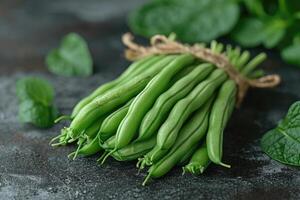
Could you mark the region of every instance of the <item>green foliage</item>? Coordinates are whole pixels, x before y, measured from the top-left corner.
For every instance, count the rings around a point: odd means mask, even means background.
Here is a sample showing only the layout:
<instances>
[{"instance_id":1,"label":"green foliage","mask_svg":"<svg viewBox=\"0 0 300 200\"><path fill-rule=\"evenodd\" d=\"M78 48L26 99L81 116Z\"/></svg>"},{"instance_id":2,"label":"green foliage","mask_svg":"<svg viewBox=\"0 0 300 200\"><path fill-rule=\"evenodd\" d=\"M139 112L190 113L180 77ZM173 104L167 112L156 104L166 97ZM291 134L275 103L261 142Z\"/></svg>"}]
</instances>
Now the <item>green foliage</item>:
<instances>
[{"instance_id":1,"label":"green foliage","mask_svg":"<svg viewBox=\"0 0 300 200\"><path fill-rule=\"evenodd\" d=\"M30 123L38 127L42 128L46 128L52 126L58 114L56 107L53 105L54 95L54 91L51 85L45 80L39 78L33 77L27 77L17 81L16 86L16 93L19 100L19 120L24 123Z\"/></svg>"},{"instance_id":2,"label":"green foliage","mask_svg":"<svg viewBox=\"0 0 300 200\"><path fill-rule=\"evenodd\" d=\"M70 33L63 38L59 48L53 50L47 55L46 61L48 68L52 73L65 76L88 76L92 74L92 68L93 64L91 56L88 47L86 43L82 37L75 33Z\"/></svg>"},{"instance_id":3,"label":"green foliage","mask_svg":"<svg viewBox=\"0 0 300 200\"><path fill-rule=\"evenodd\" d=\"M155 0L143 6L131 14L129 18L129 25L134 33L148 37L158 34L163 34L168 35L173 32L175 33L180 40L187 42L200 42L198 41L208 42L229 32L233 28L237 21L239 16L239 9L237 4L231 1L225 0L213 0L209 1L205 0L187 0L183 1L179 0Z\"/></svg>"},{"instance_id":4,"label":"green foliage","mask_svg":"<svg viewBox=\"0 0 300 200\"><path fill-rule=\"evenodd\" d=\"M273 48L278 45L285 35L285 22L280 19L272 18L263 20L261 19L255 18L251 17L253 18L245 18L240 21L239 24L232 33L232 38L242 45L246 47L252 47L257 46L262 44L267 48Z\"/></svg>"},{"instance_id":5,"label":"green foliage","mask_svg":"<svg viewBox=\"0 0 300 200\"><path fill-rule=\"evenodd\" d=\"M275 48L279 49L284 60L289 63L300 66L300 62L299 57L300 53L299 51L300 47L299 43L295 44L290 38L295 38L300 34L299 23L299 12L300 6L299 1L295 0L262 1L258 0L242 0L248 12L248 14L241 19L231 34L233 39L245 47L254 47L260 45L262 45L267 48Z\"/></svg>"},{"instance_id":6,"label":"green foliage","mask_svg":"<svg viewBox=\"0 0 300 200\"><path fill-rule=\"evenodd\" d=\"M273 159L283 163L291 165L300 166L300 161L299 157L300 153L300 101L293 104L290 108L285 118L280 122L276 128L269 131L264 135L261 141L261 146L264 152L268 155Z\"/></svg>"},{"instance_id":7,"label":"green foliage","mask_svg":"<svg viewBox=\"0 0 300 200\"><path fill-rule=\"evenodd\" d=\"M283 49L281 53L283 59L287 62L291 64L297 65L300 66L300 32L295 36L293 40L293 44Z\"/></svg>"},{"instance_id":8,"label":"green foliage","mask_svg":"<svg viewBox=\"0 0 300 200\"><path fill-rule=\"evenodd\" d=\"M268 49L275 48L281 51L282 58L289 63L300 66L299 55L299 43L293 43L293 38L298 37L300 33L299 25L300 23L300 5L299 0L279 0L275 1L261 0L188 0L184 1L180 0L153 0L138 9L132 13L129 18L129 25L132 31L143 36L150 37L156 34L163 34L168 35L173 32L176 33L179 39L185 42L207 42L229 33L230 37L239 44L245 47L256 47L261 45ZM240 10L246 11L239 19Z\"/></svg>"}]
</instances>

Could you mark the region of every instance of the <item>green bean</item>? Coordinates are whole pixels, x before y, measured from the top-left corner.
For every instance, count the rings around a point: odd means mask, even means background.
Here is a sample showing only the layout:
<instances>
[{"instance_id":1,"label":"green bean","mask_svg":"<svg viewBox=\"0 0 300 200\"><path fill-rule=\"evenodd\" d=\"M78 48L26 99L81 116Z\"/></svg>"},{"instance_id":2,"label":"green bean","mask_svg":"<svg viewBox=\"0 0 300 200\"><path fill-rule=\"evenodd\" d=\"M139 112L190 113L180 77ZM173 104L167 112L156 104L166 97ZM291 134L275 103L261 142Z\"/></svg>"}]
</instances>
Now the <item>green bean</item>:
<instances>
[{"instance_id":1,"label":"green bean","mask_svg":"<svg viewBox=\"0 0 300 200\"><path fill-rule=\"evenodd\" d=\"M112 155L116 160L121 161L127 161L134 160L138 158L143 155L149 151L155 146L156 142L156 137L153 137L148 140L138 142L134 142L112 153Z\"/></svg>"},{"instance_id":2,"label":"green bean","mask_svg":"<svg viewBox=\"0 0 300 200\"><path fill-rule=\"evenodd\" d=\"M236 92L237 88L235 82L232 80L227 80L222 86L213 105L210 116L209 123L209 128L207 134L207 139L206 137L208 155L210 160L215 163L225 167L231 167L229 165L222 163L222 155L223 131L229 118L234 107L235 100L236 96Z\"/></svg>"},{"instance_id":3,"label":"green bean","mask_svg":"<svg viewBox=\"0 0 300 200\"><path fill-rule=\"evenodd\" d=\"M153 149L146 154L145 154L143 158L140 158L137 164L137 167L144 170L145 166L150 166L152 165L161 159L168 151L169 150L162 149L156 145Z\"/></svg>"},{"instance_id":4,"label":"green bean","mask_svg":"<svg viewBox=\"0 0 300 200\"><path fill-rule=\"evenodd\" d=\"M198 146L198 144L195 145L189 149L186 153L180 160L177 164L178 166L182 166L186 164L192 156L197 148Z\"/></svg>"},{"instance_id":5,"label":"green bean","mask_svg":"<svg viewBox=\"0 0 300 200\"><path fill-rule=\"evenodd\" d=\"M179 80L184 77L188 74L193 70L195 69L195 67L199 64L195 64L188 66L180 71L176 74L174 76L170 82L170 87Z\"/></svg>"},{"instance_id":6,"label":"green bean","mask_svg":"<svg viewBox=\"0 0 300 200\"><path fill-rule=\"evenodd\" d=\"M119 106L125 103L138 94L146 86L153 76L159 72L163 67L177 56L168 56L163 59L150 68L152 70L147 70L147 72L133 78L129 81L118 87L113 88L110 92L95 99L90 103L83 108L79 112L71 123L70 127L66 129L67 135L71 138L76 138L90 125L98 118L110 112Z\"/></svg>"},{"instance_id":7,"label":"green bean","mask_svg":"<svg viewBox=\"0 0 300 200\"><path fill-rule=\"evenodd\" d=\"M75 139L79 137L79 135L83 133L86 129L88 127L98 118L110 112L119 106L125 103L130 99L138 94L145 86L149 81L152 77L147 77L141 80L137 78L132 80L132 81L120 88L114 89L114 91L106 95L102 96L93 101L83 108L77 115L71 123L70 127L66 129L67 133L70 138ZM128 92L124 93L124 90Z\"/></svg>"},{"instance_id":8,"label":"green bean","mask_svg":"<svg viewBox=\"0 0 300 200\"><path fill-rule=\"evenodd\" d=\"M192 91L188 96L177 102L171 111L167 119L160 128L158 132L157 139L157 145L162 149L169 149L174 143L177 137L179 131L183 124L186 120L193 112L201 107L205 102L211 98L215 91L227 78L226 73L221 69L216 69L208 78L208 79L202 82L197 86Z\"/></svg>"},{"instance_id":9,"label":"green bean","mask_svg":"<svg viewBox=\"0 0 300 200\"><path fill-rule=\"evenodd\" d=\"M77 157L78 153L82 147L83 146L92 142L96 136L104 119L104 117L102 117L99 119L89 127L86 130L78 139L77 144L78 145L77 150L73 153L70 154L69 157L72 155L74 155L73 160Z\"/></svg>"},{"instance_id":10,"label":"green bean","mask_svg":"<svg viewBox=\"0 0 300 200\"><path fill-rule=\"evenodd\" d=\"M198 144L200 140L204 137L207 130L208 124L208 118L210 107L210 102L209 106L205 106L204 109L198 109L191 119L191 120L187 122L186 126L182 129L183 133L180 135L186 139L182 139L177 142L176 143L165 156L156 163L151 166L148 171L148 175L143 183L145 185L149 178L156 178L160 177L164 175L174 167L188 151L189 149L193 148L194 145ZM185 130L190 135L184 134Z\"/></svg>"},{"instance_id":11,"label":"green bean","mask_svg":"<svg viewBox=\"0 0 300 200\"><path fill-rule=\"evenodd\" d=\"M62 134L54 138L50 141L50 144L54 141L59 138L59 143L57 144L63 144L72 143L76 141L77 139L78 149L86 142L89 142L97 135L98 131L99 130L104 118L102 117L101 117L97 120L87 128L86 129L78 138L74 139L67 139L67 136ZM51 145L54 146L56 146L56 144Z\"/></svg>"},{"instance_id":12,"label":"green bean","mask_svg":"<svg viewBox=\"0 0 300 200\"><path fill-rule=\"evenodd\" d=\"M264 76L265 74L264 70L259 69L257 70L256 70L252 72L247 76L250 78L255 78L253 79L258 78Z\"/></svg>"},{"instance_id":13,"label":"green bean","mask_svg":"<svg viewBox=\"0 0 300 200\"><path fill-rule=\"evenodd\" d=\"M221 43L219 43L216 49L216 52L220 54L221 53L222 53L224 49L224 45Z\"/></svg>"},{"instance_id":14,"label":"green bean","mask_svg":"<svg viewBox=\"0 0 300 200\"><path fill-rule=\"evenodd\" d=\"M103 117L102 117L85 130L83 134L79 136L77 143L78 147L77 146L77 151L86 143L90 143L96 136L101 125L103 120ZM75 141L76 140L69 140L68 143ZM74 158L75 160L76 155L76 153Z\"/></svg>"},{"instance_id":15,"label":"green bean","mask_svg":"<svg viewBox=\"0 0 300 200\"><path fill-rule=\"evenodd\" d=\"M166 56L164 55L152 55L154 56L149 56L140 60L133 62L120 76L116 79L119 79L127 81L143 72L149 68L153 67L152 66Z\"/></svg>"},{"instance_id":16,"label":"green bean","mask_svg":"<svg viewBox=\"0 0 300 200\"><path fill-rule=\"evenodd\" d=\"M88 142L92 140L96 137L99 130L102 125L103 121L104 121L104 117L100 117L100 119L99 119L89 127L88 127L84 133L84 137L86 137Z\"/></svg>"},{"instance_id":17,"label":"green bean","mask_svg":"<svg viewBox=\"0 0 300 200\"><path fill-rule=\"evenodd\" d=\"M217 41L213 40L212 40L210 44L210 47L211 51L215 53L216 51L217 53L217 48L218 44Z\"/></svg>"},{"instance_id":18,"label":"green bean","mask_svg":"<svg viewBox=\"0 0 300 200\"><path fill-rule=\"evenodd\" d=\"M142 140L150 138L152 135L156 133L160 126L167 117L169 112L176 103L181 99L186 96L189 92L211 72L214 68L212 64L206 64L201 64L196 67L185 76L177 81L172 87L165 92L159 96L154 105L148 112L145 116L142 122L140 127L139 136L137 140Z\"/></svg>"},{"instance_id":19,"label":"green bean","mask_svg":"<svg viewBox=\"0 0 300 200\"><path fill-rule=\"evenodd\" d=\"M198 150L196 150L192 156L192 157L188 164L184 167L183 168L183 173L188 172L192 173L193 174L202 174L211 162L208 156L207 147L205 142Z\"/></svg>"},{"instance_id":20,"label":"green bean","mask_svg":"<svg viewBox=\"0 0 300 200\"><path fill-rule=\"evenodd\" d=\"M77 156L77 155L88 156L95 154L98 152L100 152L102 149L100 145L99 144L98 139L96 136L91 142L86 144L81 148L79 150L72 153L68 155L68 157L72 157L72 155L74 160Z\"/></svg>"},{"instance_id":21,"label":"green bean","mask_svg":"<svg viewBox=\"0 0 300 200\"><path fill-rule=\"evenodd\" d=\"M127 113L130 105L132 103L133 99L132 99L123 106L112 113L107 117L105 119L103 122L99 131L99 138L100 142L103 142L115 134L117 130L120 123L123 119Z\"/></svg>"},{"instance_id":22,"label":"green bean","mask_svg":"<svg viewBox=\"0 0 300 200\"><path fill-rule=\"evenodd\" d=\"M179 148L180 144L187 140L193 133L199 129L199 127L203 122L208 114L209 111L214 98L214 94L208 101L189 118L180 130L177 138L173 146L172 145L172 149L177 148ZM156 145L152 150L145 155L143 159L140 159L138 168L139 166L142 170L145 166L149 166L152 165L156 163L166 155L169 151L169 149L162 149L158 146Z\"/></svg>"},{"instance_id":23,"label":"green bean","mask_svg":"<svg viewBox=\"0 0 300 200\"><path fill-rule=\"evenodd\" d=\"M98 141L100 145L104 150L109 151L113 150L115 146L116 138L116 136L114 135L112 136L104 142L101 142L101 143Z\"/></svg>"},{"instance_id":24,"label":"green bean","mask_svg":"<svg viewBox=\"0 0 300 200\"><path fill-rule=\"evenodd\" d=\"M83 99L79 102L77 103L72 112L71 117L72 119L78 114L80 110L98 96L103 94L119 84L124 81L128 80L136 75L141 72L141 69L145 70L162 58L162 56L151 56L138 61L131 64L123 74L118 78L110 82L106 83L102 85L94 91L88 96Z\"/></svg>"},{"instance_id":25,"label":"green bean","mask_svg":"<svg viewBox=\"0 0 300 200\"><path fill-rule=\"evenodd\" d=\"M117 140L116 143L115 150L119 149L129 144L132 139L138 134L138 129L141 122L143 118L147 112L151 107L159 95L166 90L169 85L169 83L172 79L176 73L177 73L188 65L194 62L195 58L191 55L185 54L187 55L181 55L176 58L163 69L158 75L153 78L145 88L134 100L130 106L127 114L121 123L118 129L116 136Z\"/></svg>"},{"instance_id":26,"label":"green bean","mask_svg":"<svg viewBox=\"0 0 300 200\"><path fill-rule=\"evenodd\" d=\"M261 53L258 55L249 62L248 63L248 64L244 66L243 71L242 69L241 73L246 76L250 74L256 67L257 66L261 63L266 59L266 55L265 53Z\"/></svg>"},{"instance_id":27,"label":"green bean","mask_svg":"<svg viewBox=\"0 0 300 200\"><path fill-rule=\"evenodd\" d=\"M250 58L250 53L248 51L244 51L241 55L237 61L236 65L235 66L238 71L242 70L242 67L244 67L246 63L247 63Z\"/></svg>"}]
</instances>

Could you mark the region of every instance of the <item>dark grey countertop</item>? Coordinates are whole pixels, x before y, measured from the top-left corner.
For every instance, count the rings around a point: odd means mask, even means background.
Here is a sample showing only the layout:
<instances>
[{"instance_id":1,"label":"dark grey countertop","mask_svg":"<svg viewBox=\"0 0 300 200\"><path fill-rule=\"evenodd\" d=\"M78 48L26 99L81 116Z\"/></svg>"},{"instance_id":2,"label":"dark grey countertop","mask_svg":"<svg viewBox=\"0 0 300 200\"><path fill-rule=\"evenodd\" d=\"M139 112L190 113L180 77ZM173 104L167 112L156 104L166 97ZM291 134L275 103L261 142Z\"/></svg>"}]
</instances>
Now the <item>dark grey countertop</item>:
<instances>
[{"instance_id":1,"label":"dark grey countertop","mask_svg":"<svg viewBox=\"0 0 300 200\"><path fill-rule=\"evenodd\" d=\"M120 40L121 34L128 30L125 21L125 16L128 11L141 2L137 0L131 1L114 0L110 1L92 0L88 1L72 0L57 1L35 0L12 0L0 2L0 153L0 199L154 199L281 199L300 199L300 173L299 168L286 166L271 160L260 151L259 140L265 131L273 127L286 112L290 104L299 99L300 70L282 63L276 52L267 52L271 57L262 65L268 73L275 72L281 74L284 82L277 88L264 90L260 89L250 90L241 108L235 111L225 132L224 141L224 160L232 165L231 170L211 165L204 174L199 176L181 175L181 168L176 168L163 178L155 181L145 187L140 186L146 173L138 174L134 163L120 163L110 159L105 165L100 167L96 163L97 156L69 161L66 155L73 150L73 146L58 148L53 148L48 145L49 139L58 134L63 123L47 130L37 129L31 126L19 124L17 117L17 100L15 94L15 83L18 78L28 75L37 75L46 78L54 85L56 92L56 103L62 113L69 113L76 102L99 85L114 78L124 70L128 63L122 56L123 47ZM49 50L58 44L59 38L71 31L78 32L87 39L95 61L95 74L89 78L66 78L53 75L48 73L43 63L44 57Z\"/></svg>"}]
</instances>

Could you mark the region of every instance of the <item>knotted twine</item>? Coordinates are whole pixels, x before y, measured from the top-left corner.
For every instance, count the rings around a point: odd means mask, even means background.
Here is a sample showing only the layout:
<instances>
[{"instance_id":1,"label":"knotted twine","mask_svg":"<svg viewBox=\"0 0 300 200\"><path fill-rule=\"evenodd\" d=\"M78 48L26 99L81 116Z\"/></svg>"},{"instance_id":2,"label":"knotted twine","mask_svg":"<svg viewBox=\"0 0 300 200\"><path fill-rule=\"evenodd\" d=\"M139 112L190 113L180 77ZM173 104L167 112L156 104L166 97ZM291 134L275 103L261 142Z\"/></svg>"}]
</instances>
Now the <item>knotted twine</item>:
<instances>
[{"instance_id":1,"label":"knotted twine","mask_svg":"<svg viewBox=\"0 0 300 200\"><path fill-rule=\"evenodd\" d=\"M172 40L168 38L163 35L156 35L151 38L150 41L151 46L143 46L138 44L133 41L134 39L133 35L129 33L125 33L122 38L123 44L129 48L125 50L125 56L128 60L133 61L152 55L167 54L191 54L195 57L201 60L214 64L216 67L224 70L232 80L234 80L238 87L237 100L237 105L240 105L249 87L258 88L271 88L277 86L281 81L280 76L276 74L268 75L255 79L250 79L244 76L235 69L226 56L225 53L214 53L211 49L203 47L198 44L191 45L185 44Z\"/></svg>"}]
</instances>

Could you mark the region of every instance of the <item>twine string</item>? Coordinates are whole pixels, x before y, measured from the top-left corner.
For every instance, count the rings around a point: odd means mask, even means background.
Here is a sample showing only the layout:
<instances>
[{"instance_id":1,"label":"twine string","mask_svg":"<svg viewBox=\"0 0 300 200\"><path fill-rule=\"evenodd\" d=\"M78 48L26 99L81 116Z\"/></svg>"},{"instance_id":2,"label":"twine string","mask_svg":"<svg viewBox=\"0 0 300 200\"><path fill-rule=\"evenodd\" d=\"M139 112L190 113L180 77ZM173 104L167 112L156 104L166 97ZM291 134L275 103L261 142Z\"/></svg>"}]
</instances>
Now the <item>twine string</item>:
<instances>
[{"instance_id":1,"label":"twine string","mask_svg":"<svg viewBox=\"0 0 300 200\"><path fill-rule=\"evenodd\" d=\"M143 46L138 44L134 42L134 38L132 34L127 33L123 35L122 40L127 47L125 51L125 57L129 60L134 61L151 55L168 54L184 54L186 53L191 54L200 60L214 64L217 67L226 71L230 78L235 81L238 87L237 102L238 106L241 103L249 87L258 88L271 88L276 86L280 83L281 79L279 75L275 74L269 75L264 76L257 79L249 79L238 72L230 62L224 53L220 54L213 53L210 48L205 48L201 46L196 44L192 45L184 44L178 42L170 39L162 35L157 35L153 36L150 40L150 46Z\"/></svg>"}]
</instances>

